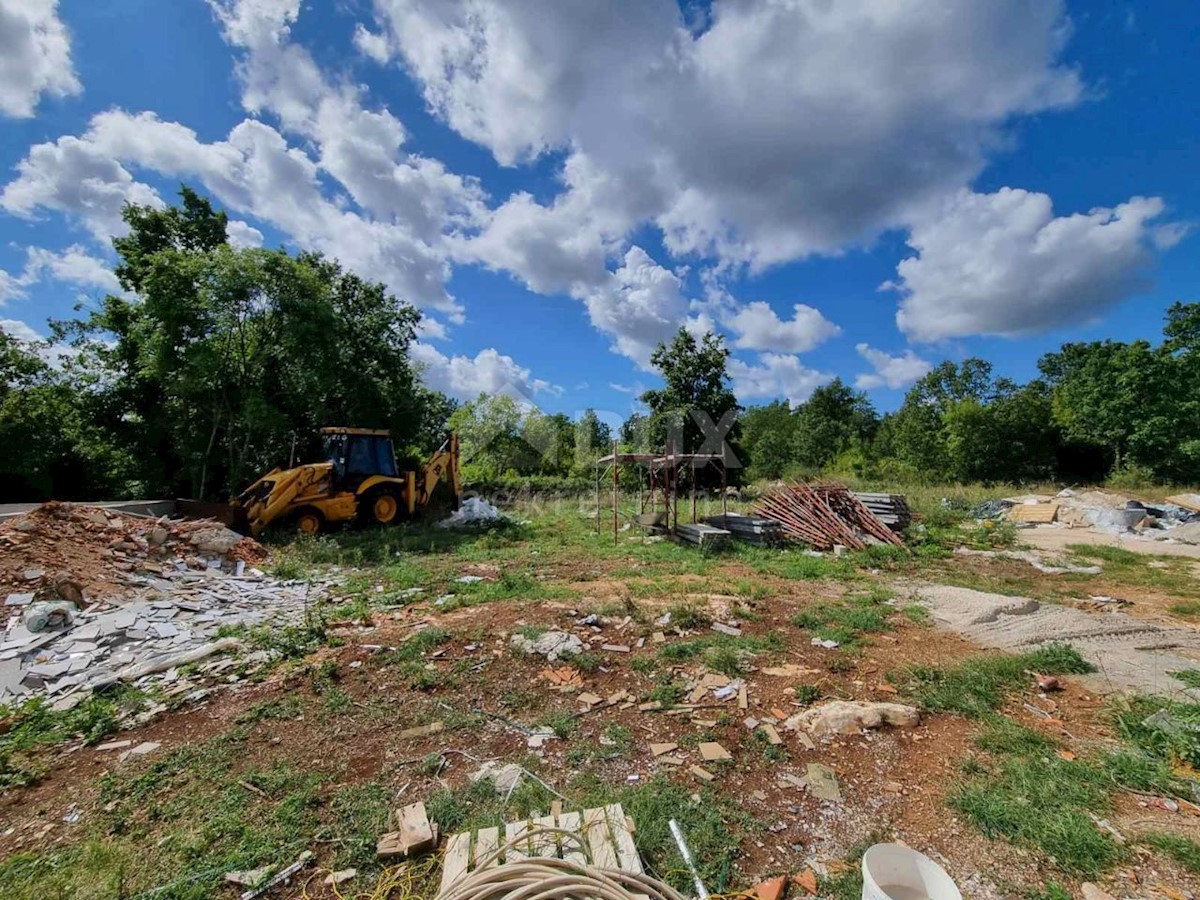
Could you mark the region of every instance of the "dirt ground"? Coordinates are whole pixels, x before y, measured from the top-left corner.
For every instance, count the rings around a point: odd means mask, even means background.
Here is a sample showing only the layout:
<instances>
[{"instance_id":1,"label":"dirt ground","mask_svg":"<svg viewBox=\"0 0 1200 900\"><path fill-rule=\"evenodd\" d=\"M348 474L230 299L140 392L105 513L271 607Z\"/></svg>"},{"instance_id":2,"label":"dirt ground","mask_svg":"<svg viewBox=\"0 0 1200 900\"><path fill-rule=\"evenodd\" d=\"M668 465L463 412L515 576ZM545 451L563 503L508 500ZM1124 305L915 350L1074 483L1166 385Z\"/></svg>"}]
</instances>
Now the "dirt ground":
<instances>
[{"instance_id":1,"label":"dirt ground","mask_svg":"<svg viewBox=\"0 0 1200 900\"><path fill-rule=\"evenodd\" d=\"M1019 541L1040 549L1062 553L1070 544L1086 544L1094 546L1115 547L1143 554L1182 557L1200 560L1200 545L1149 539L1133 535L1105 533L1088 528L1073 528L1054 526L1037 526L1023 529L1019 533Z\"/></svg>"},{"instance_id":2,"label":"dirt ground","mask_svg":"<svg viewBox=\"0 0 1200 900\"><path fill-rule=\"evenodd\" d=\"M140 759L71 739L35 752L40 778L0 792L0 882L7 861L67 853L91 840L164 854L160 873L131 870L140 891L180 876L187 858L177 845L215 813L204 779L236 792L248 820L283 815L285 789L264 774L296 770L314 776L311 802L319 817L338 809L349 791L376 792L384 809L467 789L469 774L489 759L519 763L582 805L588 779L611 790L634 790L659 778L701 803L725 804L748 817L739 829L733 885L747 886L774 874L813 871L830 880L851 867L867 842L899 840L938 859L970 898L1028 897L1054 879L1076 897L1083 879L1054 869L1035 849L990 837L945 804L947 795L976 755L980 721L948 713L924 713L916 727L884 727L855 735L811 738L812 748L782 721L799 711L829 700L903 701L897 686L914 666L946 666L987 652L977 642L904 609L905 591L886 607L886 629L858 635L850 645L826 650L793 617L885 587L893 577L870 559L809 562L764 550L705 561L692 548L590 545L591 535L560 537L551 523L530 539L483 539L429 555L387 550L383 562L340 565L362 597L345 597L347 614L335 617L322 645L299 653L258 682L232 678L209 697L104 738L161 746ZM1003 703L1002 713L1081 756L1115 742L1104 699L1088 681L1067 677L1061 693L1040 694L1031 678ZM664 649L716 638L709 622L734 623L755 649L734 658L746 687L746 706L711 696L669 711L641 708L666 683L689 687L715 671L707 654L671 658ZM1141 847L1105 879L1118 896L1179 899L1198 882L1176 863ZM1152 804L1146 796L1118 791L1110 817L1115 828L1200 837L1200 815ZM588 664L577 663L578 683L565 692L547 680L547 670L564 667L513 648L511 638L549 630L574 634L588 646ZM797 783L812 762L832 768L842 792L841 801L820 800ZM348 835L325 829L311 846L321 866L336 866ZM719 742L733 757L728 763L703 763L697 745L703 741ZM1012 561L953 560L967 578ZM416 655L403 656L403 648L431 628L445 634ZM415 598L391 603L393 589L417 582L427 589ZM530 748L529 731L548 722L559 735ZM405 729L441 722L436 734L407 738ZM771 746L760 723L775 724L783 744ZM380 823L356 824L369 848ZM651 743L677 743L678 750L655 757ZM708 784L689 770L696 763L717 776ZM334 896L315 879L304 896ZM680 608L703 614L685 626L678 623ZM1196 631L1194 622L1177 618L1175 627ZM214 896L235 896L234 888L216 887ZM298 896L296 885L268 896ZM839 896L827 880L821 896Z\"/></svg>"}]
</instances>

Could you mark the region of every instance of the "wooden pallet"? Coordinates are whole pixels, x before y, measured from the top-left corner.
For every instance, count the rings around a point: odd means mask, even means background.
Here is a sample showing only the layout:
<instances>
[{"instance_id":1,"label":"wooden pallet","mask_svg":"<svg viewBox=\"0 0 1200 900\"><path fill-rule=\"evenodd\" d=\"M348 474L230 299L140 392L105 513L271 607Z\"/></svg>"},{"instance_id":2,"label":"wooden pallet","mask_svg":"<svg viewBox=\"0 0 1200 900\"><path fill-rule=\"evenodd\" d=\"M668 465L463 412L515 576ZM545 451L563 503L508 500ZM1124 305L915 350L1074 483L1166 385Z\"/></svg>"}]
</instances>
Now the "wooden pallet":
<instances>
[{"instance_id":1,"label":"wooden pallet","mask_svg":"<svg viewBox=\"0 0 1200 900\"><path fill-rule=\"evenodd\" d=\"M484 860L502 845L540 828L558 828L578 836L580 842L561 836L544 835L509 849L504 859L494 860L489 866L501 865L529 857L552 857L587 863L600 867L641 874L644 870L633 839L632 831L620 803L603 807L536 817L525 821L509 822L502 829L495 827L451 835L446 844L439 896L444 896L459 881L475 870L477 863Z\"/></svg>"}]
</instances>

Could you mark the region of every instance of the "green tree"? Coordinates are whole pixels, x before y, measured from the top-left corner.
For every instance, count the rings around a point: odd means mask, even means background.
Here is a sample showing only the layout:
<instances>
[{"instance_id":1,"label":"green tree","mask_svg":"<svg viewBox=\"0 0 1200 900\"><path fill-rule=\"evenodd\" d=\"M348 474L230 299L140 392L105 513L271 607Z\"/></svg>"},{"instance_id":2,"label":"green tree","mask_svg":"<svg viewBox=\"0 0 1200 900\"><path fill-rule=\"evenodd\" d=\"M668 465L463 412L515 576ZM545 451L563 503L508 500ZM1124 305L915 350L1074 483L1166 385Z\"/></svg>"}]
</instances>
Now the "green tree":
<instances>
[{"instance_id":1,"label":"green tree","mask_svg":"<svg viewBox=\"0 0 1200 900\"><path fill-rule=\"evenodd\" d=\"M594 409L589 408L583 413L575 424L575 460L574 467L577 474L590 474L595 460L611 452L612 438L611 427L599 419Z\"/></svg>"},{"instance_id":2,"label":"green tree","mask_svg":"<svg viewBox=\"0 0 1200 900\"><path fill-rule=\"evenodd\" d=\"M817 387L809 399L797 407L793 414L794 461L802 466L818 469L826 467L838 456L853 447L866 445L872 438L878 427L878 417L866 394L854 390L836 377L831 383Z\"/></svg>"},{"instance_id":3,"label":"green tree","mask_svg":"<svg viewBox=\"0 0 1200 900\"><path fill-rule=\"evenodd\" d=\"M366 282L316 254L290 255L283 250L233 249L224 240L225 217L185 188L182 205L161 210L129 205L124 213L131 232L113 243L121 257L118 276L136 298L111 296L84 321L59 325L59 333L74 340L87 374L104 394L103 422L117 444L143 463L147 489L212 497L228 496L270 466L286 462L293 443L301 457L315 455L318 428L330 424L388 428L401 440L428 432L428 393L418 390L408 354L420 313L388 294L383 285Z\"/></svg>"},{"instance_id":4,"label":"green tree","mask_svg":"<svg viewBox=\"0 0 1200 900\"><path fill-rule=\"evenodd\" d=\"M741 408L729 385L727 366L729 354L722 337L709 332L699 341L682 327L669 344L660 344L651 356L651 362L665 380L664 388L646 391L640 398L650 409L650 438L656 450L663 450L670 441L676 452L721 452L722 437L736 456L740 427L735 419Z\"/></svg>"},{"instance_id":5,"label":"green tree","mask_svg":"<svg viewBox=\"0 0 1200 900\"><path fill-rule=\"evenodd\" d=\"M742 441L748 462L747 477L753 479L761 478L778 479L787 470L796 464L796 420L787 401L775 401L768 404L747 408L741 417Z\"/></svg>"}]
</instances>

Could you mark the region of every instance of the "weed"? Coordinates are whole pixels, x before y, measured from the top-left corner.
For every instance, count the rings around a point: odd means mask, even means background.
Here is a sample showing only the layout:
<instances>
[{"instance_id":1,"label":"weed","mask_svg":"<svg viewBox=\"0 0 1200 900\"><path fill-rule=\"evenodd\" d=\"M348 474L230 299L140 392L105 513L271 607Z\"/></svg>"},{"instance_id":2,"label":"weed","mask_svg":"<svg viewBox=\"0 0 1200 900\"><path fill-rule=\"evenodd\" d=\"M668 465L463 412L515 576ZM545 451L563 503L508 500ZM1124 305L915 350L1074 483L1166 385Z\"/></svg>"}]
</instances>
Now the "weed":
<instances>
[{"instance_id":1,"label":"weed","mask_svg":"<svg viewBox=\"0 0 1200 900\"><path fill-rule=\"evenodd\" d=\"M912 623L918 625L927 625L931 622L932 616L928 608L920 604L906 604L900 608L901 613Z\"/></svg>"},{"instance_id":2,"label":"weed","mask_svg":"<svg viewBox=\"0 0 1200 900\"><path fill-rule=\"evenodd\" d=\"M616 724L612 724L606 727L603 736L606 741L611 745L610 749L613 750L613 755L621 755L628 751L632 745L633 735L629 728Z\"/></svg>"},{"instance_id":3,"label":"weed","mask_svg":"<svg viewBox=\"0 0 1200 900\"><path fill-rule=\"evenodd\" d=\"M1181 601L1173 604L1170 608L1171 612L1187 618L1200 617L1200 602L1196 601Z\"/></svg>"},{"instance_id":4,"label":"weed","mask_svg":"<svg viewBox=\"0 0 1200 900\"><path fill-rule=\"evenodd\" d=\"M387 653L382 659L386 664L412 662L421 660L427 652L450 641L452 637L452 633L441 627L431 626L419 630L414 633L396 649Z\"/></svg>"},{"instance_id":5,"label":"weed","mask_svg":"<svg viewBox=\"0 0 1200 900\"><path fill-rule=\"evenodd\" d=\"M568 711L553 711L541 717L540 724L551 728L558 738L565 739L577 728L579 723L578 718Z\"/></svg>"},{"instance_id":6,"label":"weed","mask_svg":"<svg viewBox=\"0 0 1200 900\"><path fill-rule=\"evenodd\" d=\"M671 605L668 609L671 623L680 629L691 630L705 628L712 624L712 618L704 608L697 604L689 602L680 602Z\"/></svg>"},{"instance_id":7,"label":"weed","mask_svg":"<svg viewBox=\"0 0 1200 900\"><path fill-rule=\"evenodd\" d=\"M794 691L794 695L797 702L807 705L815 702L821 698L822 694L820 688L816 685L807 684L797 685Z\"/></svg>"},{"instance_id":8,"label":"weed","mask_svg":"<svg viewBox=\"0 0 1200 900\"><path fill-rule=\"evenodd\" d=\"M262 702L251 707L238 715L235 719L235 723L244 725L269 720L287 720L299 718L303 708L300 698L293 694Z\"/></svg>"},{"instance_id":9,"label":"weed","mask_svg":"<svg viewBox=\"0 0 1200 900\"><path fill-rule=\"evenodd\" d=\"M1200 766L1200 703L1175 701L1160 697L1140 696L1117 700L1112 709L1113 720L1119 734L1128 741L1152 757L1170 763L1181 761L1195 767Z\"/></svg>"},{"instance_id":10,"label":"weed","mask_svg":"<svg viewBox=\"0 0 1200 900\"><path fill-rule=\"evenodd\" d=\"M1188 669L1184 670L1180 670L1167 673L1183 683L1188 687L1194 689L1200 689L1200 669Z\"/></svg>"},{"instance_id":11,"label":"weed","mask_svg":"<svg viewBox=\"0 0 1200 900\"><path fill-rule=\"evenodd\" d=\"M629 666L631 670L643 675L652 675L658 666L653 656L638 656L630 660Z\"/></svg>"},{"instance_id":12,"label":"weed","mask_svg":"<svg viewBox=\"0 0 1200 900\"><path fill-rule=\"evenodd\" d=\"M339 687L332 687L326 691L323 702L325 709L329 712L336 715L340 715L348 712L352 704L352 698L346 691Z\"/></svg>"},{"instance_id":13,"label":"weed","mask_svg":"<svg viewBox=\"0 0 1200 900\"><path fill-rule=\"evenodd\" d=\"M900 682L906 694L932 712L954 712L969 716L979 716L999 707L1006 693L1016 688L1027 678L1026 671L1034 671L1050 674L1080 673L1092 671L1092 667L1069 645L1050 644L1022 655L977 656L951 667L919 667L909 670L907 682Z\"/></svg>"},{"instance_id":14,"label":"weed","mask_svg":"<svg viewBox=\"0 0 1200 900\"><path fill-rule=\"evenodd\" d=\"M829 672L836 674L845 674L855 669L855 662L850 656L839 652L829 657L826 662L826 667Z\"/></svg>"},{"instance_id":15,"label":"weed","mask_svg":"<svg viewBox=\"0 0 1200 900\"><path fill-rule=\"evenodd\" d=\"M597 654L590 651L584 651L571 656L571 663L582 672L587 673L592 673L598 670L602 664L602 658Z\"/></svg>"},{"instance_id":16,"label":"weed","mask_svg":"<svg viewBox=\"0 0 1200 900\"><path fill-rule=\"evenodd\" d=\"M1057 881L1051 881L1044 884L1041 889L1026 894L1027 900L1073 900L1071 893Z\"/></svg>"},{"instance_id":17,"label":"weed","mask_svg":"<svg viewBox=\"0 0 1200 900\"><path fill-rule=\"evenodd\" d=\"M500 698L500 704L505 708L511 710L522 710L533 706L539 702L541 696L536 692L526 688L513 688L506 691Z\"/></svg>"},{"instance_id":18,"label":"weed","mask_svg":"<svg viewBox=\"0 0 1200 900\"><path fill-rule=\"evenodd\" d=\"M648 695L649 700L658 702L664 707L669 707L678 704L687 693L687 684L668 675L661 675Z\"/></svg>"},{"instance_id":19,"label":"weed","mask_svg":"<svg viewBox=\"0 0 1200 900\"><path fill-rule=\"evenodd\" d=\"M782 635L773 632L764 637L748 636L735 637L721 634L708 635L691 640L667 644L659 650L658 657L669 662L682 662L704 657L705 663L714 669L712 662L723 664L727 667L733 667L731 675L740 671L742 658L731 655L729 651L743 651L747 654L782 650L786 644ZM710 651L717 651L710 660Z\"/></svg>"},{"instance_id":20,"label":"weed","mask_svg":"<svg viewBox=\"0 0 1200 900\"><path fill-rule=\"evenodd\" d=\"M523 625L516 628L516 633L530 641L535 641L548 631L547 627L532 625Z\"/></svg>"},{"instance_id":21,"label":"weed","mask_svg":"<svg viewBox=\"0 0 1200 900\"><path fill-rule=\"evenodd\" d=\"M1159 832L1151 832L1139 837L1140 842L1156 849L1170 857L1185 869L1195 873L1200 873L1200 846L1197 842L1181 836Z\"/></svg>"}]
</instances>

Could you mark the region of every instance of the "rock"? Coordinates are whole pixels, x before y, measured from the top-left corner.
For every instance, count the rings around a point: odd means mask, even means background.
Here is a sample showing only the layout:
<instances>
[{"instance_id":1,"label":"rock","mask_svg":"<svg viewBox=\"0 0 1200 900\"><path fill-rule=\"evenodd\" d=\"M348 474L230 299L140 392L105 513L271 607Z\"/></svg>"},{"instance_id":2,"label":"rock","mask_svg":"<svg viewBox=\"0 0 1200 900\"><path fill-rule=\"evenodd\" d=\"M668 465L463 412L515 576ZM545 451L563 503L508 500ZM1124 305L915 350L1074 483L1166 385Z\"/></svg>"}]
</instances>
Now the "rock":
<instances>
[{"instance_id":1,"label":"rock","mask_svg":"<svg viewBox=\"0 0 1200 900\"><path fill-rule=\"evenodd\" d=\"M268 865L250 870L237 870L226 873L224 879L228 883L250 888L258 886L269 874L275 866Z\"/></svg>"},{"instance_id":2,"label":"rock","mask_svg":"<svg viewBox=\"0 0 1200 900\"><path fill-rule=\"evenodd\" d=\"M342 870L331 872L324 880L324 884L328 886L336 886L356 878L358 873L356 868L349 868Z\"/></svg>"},{"instance_id":3,"label":"rock","mask_svg":"<svg viewBox=\"0 0 1200 900\"><path fill-rule=\"evenodd\" d=\"M226 554L242 541L244 536L218 524L213 524L202 527L190 533L188 537L189 542L200 552L222 555Z\"/></svg>"},{"instance_id":4,"label":"rock","mask_svg":"<svg viewBox=\"0 0 1200 900\"><path fill-rule=\"evenodd\" d=\"M134 756L143 756L153 752L160 748L161 744L157 742L144 742L121 753L120 758L121 761Z\"/></svg>"},{"instance_id":5,"label":"rock","mask_svg":"<svg viewBox=\"0 0 1200 900\"><path fill-rule=\"evenodd\" d=\"M842 799L839 783L833 771L826 766L818 763L808 763L805 780L812 795L819 799L838 802Z\"/></svg>"},{"instance_id":6,"label":"rock","mask_svg":"<svg viewBox=\"0 0 1200 900\"><path fill-rule=\"evenodd\" d=\"M519 634L513 635L510 642L513 647L526 653L544 656L548 661L553 662L561 658L579 654L585 649L581 640L574 635L559 631L545 632L534 640Z\"/></svg>"},{"instance_id":7,"label":"rock","mask_svg":"<svg viewBox=\"0 0 1200 900\"><path fill-rule=\"evenodd\" d=\"M801 729L812 734L855 734L885 724L901 727L911 727L918 724L920 716L919 710L914 707L895 703L852 701L831 701L793 715L785 723L786 727L795 730Z\"/></svg>"},{"instance_id":8,"label":"rock","mask_svg":"<svg viewBox=\"0 0 1200 900\"><path fill-rule=\"evenodd\" d=\"M1114 896L1091 882L1086 882L1081 885L1081 892L1083 900L1117 900Z\"/></svg>"},{"instance_id":9,"label":"rock","mask_svg":"<svg viewBox=\"0 0 1200 900\"><path fill-rule=\"evenodd\" d=\"M511 763L502 765L493 760L487 762L479 769L468 776L471 781L476 783L482 780L489 780L498 793L507 794L514 789L524 776L524 771L521 767Z\"/></svg>"},{"instance_id":10,"label":"rock","mask_svg":"<svg viewBox=\"0 0 1200 900\"><path fill-rule=\"evenodd\" d=\"M166 542L169 536L168 530L161 526L155 526L149 533L148 537L149 543L153 546L161 546Z\"/></svg>"}]
</instances>

